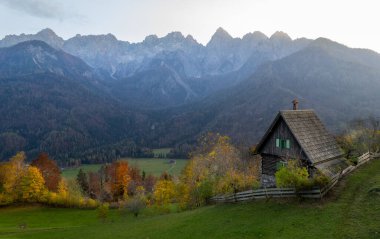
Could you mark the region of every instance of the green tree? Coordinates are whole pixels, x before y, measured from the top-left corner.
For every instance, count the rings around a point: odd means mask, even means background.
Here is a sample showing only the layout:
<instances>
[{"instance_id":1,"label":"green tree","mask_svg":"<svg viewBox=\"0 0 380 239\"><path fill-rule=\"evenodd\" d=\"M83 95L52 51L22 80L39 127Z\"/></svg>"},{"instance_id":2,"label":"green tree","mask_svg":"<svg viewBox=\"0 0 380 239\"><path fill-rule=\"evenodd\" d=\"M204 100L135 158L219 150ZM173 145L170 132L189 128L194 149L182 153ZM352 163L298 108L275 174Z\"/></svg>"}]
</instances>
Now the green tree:
<instances>
[{"instance_id":1,"label":"green tree","mask_svg":"<svg viewBox=\"0 0 380 239\"><path fill-rule=\"evenodd\" d=\"M77 176L76 180L80 187L83 194L87 196L89 195L89 183L88 178L86 172L83 171L83 169L80 169L77 175Z\"/></svg>"}]
</instances>

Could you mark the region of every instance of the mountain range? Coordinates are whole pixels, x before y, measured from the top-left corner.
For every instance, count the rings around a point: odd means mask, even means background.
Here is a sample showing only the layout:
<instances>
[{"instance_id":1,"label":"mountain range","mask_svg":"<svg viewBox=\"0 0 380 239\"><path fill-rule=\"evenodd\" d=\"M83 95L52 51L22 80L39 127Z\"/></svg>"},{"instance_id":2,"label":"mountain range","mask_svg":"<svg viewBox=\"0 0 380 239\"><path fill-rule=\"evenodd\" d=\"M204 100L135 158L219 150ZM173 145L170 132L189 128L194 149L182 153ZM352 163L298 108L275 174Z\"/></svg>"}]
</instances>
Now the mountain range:
<instances>
[{"instance_id":1,"label":"mountain range","mask_svg":"<svg viewBox=\"0 0 380 239\"><path fill-rule=\"evenodd\" d=\"M380 55L374 51L363 49L353 49L324 38L313 40L303 38L293 40L284 32L276 32L270 38L259 32L249 33L241 38L233 38L220 27L206 45L199 44L192 36L184 36L178 31L161 38L151 34L141 44L121 41L111 34L83 36L77 35L65 41L48 28L34 34L9 35L0 40L0 98L2 102L0 109L0 158L5 159L18 150L24 150L33 155L40 151L46 151L61 161L79 160L89 162L97 162L121 156L142 155L154 147L168 147L192 145L201 134L210 131L218 132L231 136L235 143L246 146L256 143L270 123L278 110L290 108L290 102L298 97L302 108L314 108L331 131L337 132L349 121L355 118L370 115L379 116L380 91Z\"/></svg>"}]
</instances>

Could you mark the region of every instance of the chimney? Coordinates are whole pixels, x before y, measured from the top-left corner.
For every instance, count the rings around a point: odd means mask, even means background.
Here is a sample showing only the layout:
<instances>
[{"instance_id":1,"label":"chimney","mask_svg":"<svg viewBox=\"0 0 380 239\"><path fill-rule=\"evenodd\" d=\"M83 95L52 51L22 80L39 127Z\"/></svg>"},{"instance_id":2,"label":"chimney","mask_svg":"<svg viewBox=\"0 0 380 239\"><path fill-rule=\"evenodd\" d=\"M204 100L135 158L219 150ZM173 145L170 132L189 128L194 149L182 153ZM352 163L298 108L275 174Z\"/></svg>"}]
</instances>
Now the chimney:
<instances>
[{"instance_id":1,"label":"chimney","mask_svg":"<svg viewBox=\"0 0 380 239\"><path fill-rule=\"evenodd\" d=\"M295 99L292 101L293 105L293 110L298 110L298 103L299 103L297 99Z\"/></svg>"}]
</instances>

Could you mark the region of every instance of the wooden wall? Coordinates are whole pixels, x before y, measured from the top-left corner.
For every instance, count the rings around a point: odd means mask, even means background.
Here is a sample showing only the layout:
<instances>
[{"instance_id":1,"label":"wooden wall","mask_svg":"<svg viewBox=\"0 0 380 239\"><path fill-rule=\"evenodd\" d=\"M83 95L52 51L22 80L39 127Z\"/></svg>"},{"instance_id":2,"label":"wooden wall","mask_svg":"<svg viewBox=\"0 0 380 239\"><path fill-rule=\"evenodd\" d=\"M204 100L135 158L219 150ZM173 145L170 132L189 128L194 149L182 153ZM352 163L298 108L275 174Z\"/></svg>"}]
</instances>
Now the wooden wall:
<instances>
[{"instance_id":1,"label":"wooden wall","mask_svg":"<svg viewBox=\"0 0 380 239\"><path fill-rule=\"evenodd\" d=\"M277 170L277 163L281 161L282 159L279 157L272 155L261 154L262 158L262 174L270 175L274 175Z\"/></svg>"},{"instance_id":2,"label":"wooden wall","mask_svg":"<svg viewBox=\"0 0 380 239\"><path fill-rule=\"evenodd\" d=\"M262 155L262 173L265 174L272 175L276 172L277 168L277 162L281 161L285 161L291 159L299 159L305 163L307 158L301 147L298 143L288 127L281 117L273 128L272 132L268 136L266 140L263 144L259 153ZM290 140L290 149L276 147L276 138L282 139L286 139Z\"/></svg>"}]
</instances>

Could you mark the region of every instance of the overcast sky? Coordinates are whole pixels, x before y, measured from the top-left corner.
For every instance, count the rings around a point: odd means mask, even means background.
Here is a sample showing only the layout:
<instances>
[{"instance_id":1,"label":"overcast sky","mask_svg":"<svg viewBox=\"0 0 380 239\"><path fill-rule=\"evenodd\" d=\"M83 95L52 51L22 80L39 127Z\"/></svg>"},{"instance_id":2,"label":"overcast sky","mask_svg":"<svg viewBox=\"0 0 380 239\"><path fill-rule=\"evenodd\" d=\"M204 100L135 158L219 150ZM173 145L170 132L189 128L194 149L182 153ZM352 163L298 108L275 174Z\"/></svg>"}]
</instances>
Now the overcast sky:
<instances>
[{"instance_id":1,"label":"overcast sky","mask_svg":"<svg viewBox=\"0 0 380 239\"><path fill-rule=\"evenodd\" d=\"M380 52L380 1L375 0L231 0L0 0L0 39L9 34L34 33L48 26L65 39L69 38L78 33L83 34L101 34L112 33L119 39L135 42L142 41L147 35L154 34L161 36L173 31L180 31L185 35L190 34L201 43L205 44L218 27L222 27L235 37L240 37L249 32L260 31L269 36L279 30L286 32L293 38L305 37L309 38L326 37L352 47L369 48Z\"/></svg>"}]
</instances>

